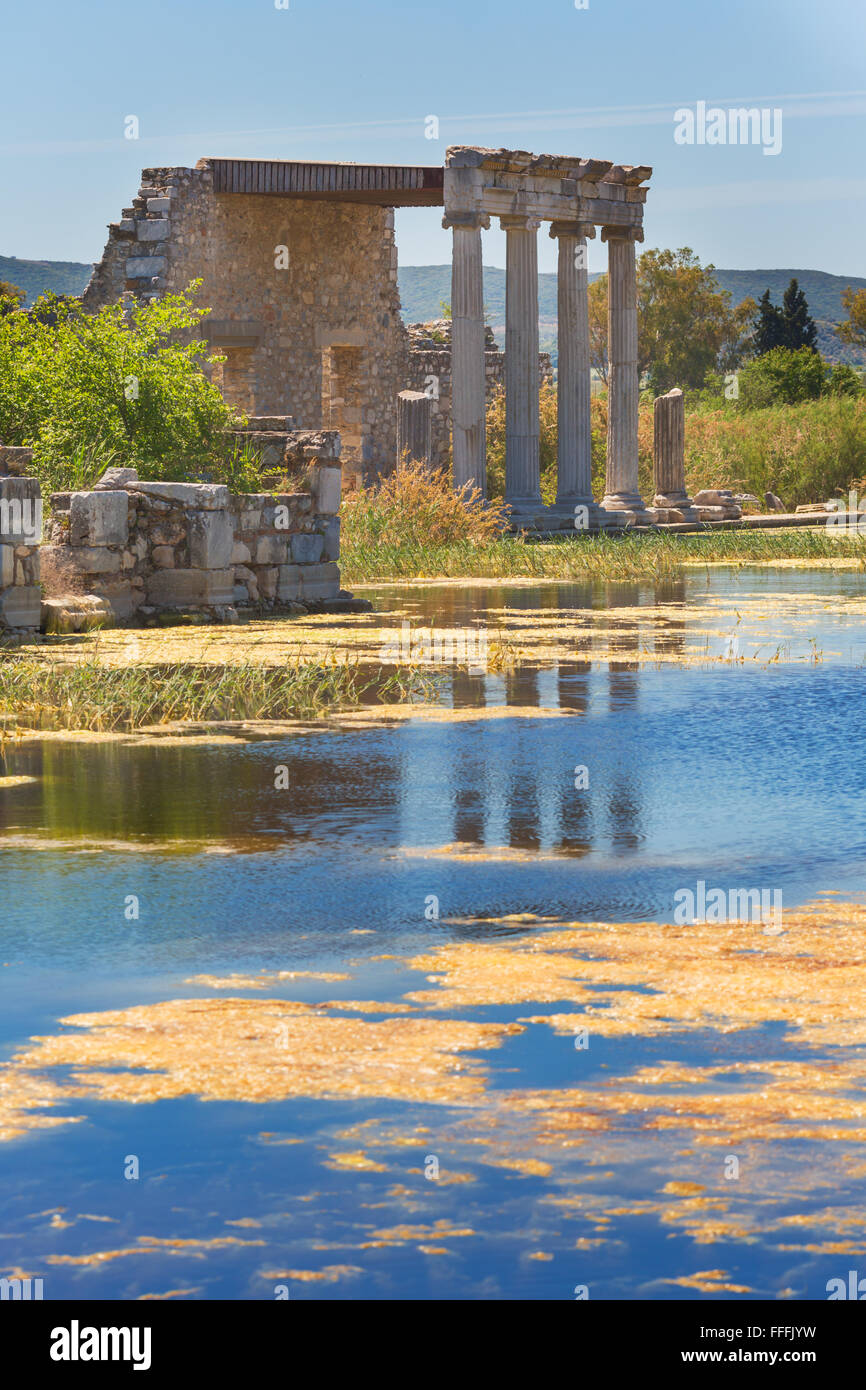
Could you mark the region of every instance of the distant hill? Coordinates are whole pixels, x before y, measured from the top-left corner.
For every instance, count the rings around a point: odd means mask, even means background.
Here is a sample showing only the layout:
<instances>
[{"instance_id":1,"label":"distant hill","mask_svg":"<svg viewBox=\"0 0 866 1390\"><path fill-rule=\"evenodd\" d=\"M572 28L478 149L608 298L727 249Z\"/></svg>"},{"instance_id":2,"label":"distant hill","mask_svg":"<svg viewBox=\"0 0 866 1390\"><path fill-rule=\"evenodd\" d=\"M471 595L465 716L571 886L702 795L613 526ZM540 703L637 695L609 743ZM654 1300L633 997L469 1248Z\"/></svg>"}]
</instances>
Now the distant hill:
<instances>
[{"instance_id":1,"label":"distant hill","mask_svg":"<svg viewBox=\"0 0 866 1390\"><path fill-rule=\"evenodd\" d=\"M740 270L716 269L715 274L721 288L730 292L734 304L749 296L757 300L768 287L774 302L779 304L792 276L798 280L819 330L819 348L827 359L866 362L866 350L845 348L836 337L832 328L846 317L842 305L842 294L849 285L856 289L866 288L866 278L840 276L804 269ZM82 262L36 261L0 256L0 278L24 289L29 307L43 290L75 295L83 293L93 267ZM401 266L398 272L404 322L426 321L441 316L441 302L450 302L451 265ZM504 346L505 316L505 271L499 267L484 266L484 299L488 319L500 345ZM539 337L542 349L556 352L557 314L556 274L539 274ZM595 272L589 280L599 278Z\"/></svg>"},{"instance_id":2,"label":"distant hill","mask_svg":"<svg viewBox=\"0 0 866 1390\"><path fill-rule=\"evenodd\" d=\"M91 264L57 261L36 261L0 256L0 280L10 282L25 291L27 308L33 303L40 293L50 291L60 294L78 295L82 293L88 282L93 268Z\"/></svg>"},{"instance_id":3,"label":"distant hill","mask_svg":"<svg viewBox=\"0 0 866 1390\"><path fill-rule=\"evenodd\" d=\"M758 300L768 287L774 302L779 304L792 277L797 279L806 296L810 311L818 326L820 351L830 360L866 361L866 351L845 348L834 334L833 327L846 317L842 304L842 294L849 285L855 289L866 289L866 278L838 276L819 271L788 269L760 270L736 270L716 269L715 276L721 288L729 292L735 305L748 297ZM404 266L399 267L399 284L404 322L426 321L441 316L441 302L450 302L451 265L425 266ZM499 267L484 266L484 299L488 321L493 328L500 346L504 343L505 307L505 271ZM539 274L539 328L542 348L555 349L557 309L556 273ZM597 272L590 274L590 282L598 278Z\"/></svg>"}]
</instances>

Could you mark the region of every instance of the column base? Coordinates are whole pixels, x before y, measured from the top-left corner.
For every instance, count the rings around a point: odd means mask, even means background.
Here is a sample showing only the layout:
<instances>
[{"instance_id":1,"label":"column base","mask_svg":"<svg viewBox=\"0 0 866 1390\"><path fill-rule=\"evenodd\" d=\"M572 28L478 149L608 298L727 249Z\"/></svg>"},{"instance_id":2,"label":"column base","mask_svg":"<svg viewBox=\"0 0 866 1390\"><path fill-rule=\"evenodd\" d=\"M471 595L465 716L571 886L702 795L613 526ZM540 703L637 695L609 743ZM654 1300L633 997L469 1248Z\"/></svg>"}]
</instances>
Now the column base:
<instances>
[{"instance_id":1,"label":"column base","mask_svg":"<svg viewBox=\"0 0 866 1390\"><path fill-rule=\"evenodd\" d=\"M653 509L648 507L638 492L623 492L612 494L606 494L602 499L599 505L603 512L625 514L626 518L626 524L653 525L656 519Z\"/></svg>"},{"instance_id":2,"label":"column base","mask_svg":"<svg viewBox=\"0 0 866 1390\"><path fill-rule=\"evenodd\" d=\"M682 492L658 494L653 497L653 507L662 511L671 510L683 514L679 517L674 518L666 517L665 521L677 521L692 522L700 519L692 498L684 490Z\"/></svg>"}]
</instances>

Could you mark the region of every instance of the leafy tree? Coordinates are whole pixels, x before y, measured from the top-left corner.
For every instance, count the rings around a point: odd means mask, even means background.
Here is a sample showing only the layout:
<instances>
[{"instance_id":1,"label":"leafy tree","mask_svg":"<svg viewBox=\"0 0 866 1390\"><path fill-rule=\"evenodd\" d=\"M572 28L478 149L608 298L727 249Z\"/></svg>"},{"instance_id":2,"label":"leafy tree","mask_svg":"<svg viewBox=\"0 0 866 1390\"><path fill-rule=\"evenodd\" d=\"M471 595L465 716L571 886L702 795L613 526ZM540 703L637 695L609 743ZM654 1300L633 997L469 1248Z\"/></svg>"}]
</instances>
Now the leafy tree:
<instances>
[{"instance_id":1,"label":"leafy tree","mask_svg":"<svg viewBox=\"0 0 866 1390\"><path fill-rule=\"evenodd\" d=\"M24 291L10 282L0 280L0 315L6 315L18 310L21 306L26 296Z\"/></svg>"},{"instance_id":2,"label":"leafy tree","mask_svg":"<svg viewBox=\"0 0 866 1390\"><path fill-rule=\"evenodd\" d=\"M819 398L824 392L826 383L824 362L820 355L812 349L803 347L795 351L782 347L777 347L753 359L739 371L739 402L746 408L766 407L781 404L793 404Z\"/></svg>"},{"instance_id":3,"label":"leafy tree","mask_svg":"<svg viewBox=\"0 0 866 1390\"><path fill-rule=\"evenodd\" d=\"M809 313L807 301L804 292L800 289L796 278L792 278L783 296L782 316L784 328L784 341L782 345L795 352L802 348L816 350L817 340L817 327Z\"/></svg>"},{"instance_id":4,"label":"leafy tree","mask_svg":"<svg viewBox=\"0 0 866 1390\"><path fill-rule=\"evenodd\" d=\"M56 478L58 465L88 453L134 467L153 479L179 479L202 474L220 476L231 466L233 444L227 431L238 421L202 368L218 361L195 331L208 310L194 306L193 294L201 282L194 282L186 292L128 308L118 303L88 314L78 300L44 296L40 313L0 316L0 436L5 442L33 445L38 466L42 461Z\"/></svg>"},{"instance_id":5,"label":"leafy tree","mask_svg":"<svg viewBox=\"0 0 866 1390\"><path fill-rule=\"evenodd\" d=\"M675 386L694 388L702 385L708 372L716 368L726 370L738 364L748 347L748 333L755 307L751 299L732 309L729 294L719 289L712 264L704 267L689 247L676 250L647 250L638 260L637 275L639 371L648 374L650 387L656 395ZM607 381L607 276L602 276L589 287L591 363Z\"/></svg>"},{"instance_id":6,"label":"leafy tree","mask_svg":"<svg viewBox=\"0 0 866 1390\"><path fill-rule=\"evenodd\" d=\"M842 303L849 317L839 325L836 331L842 341L852 345L861 345L866 346L866 289L855 290L849 286L842 294Z\"/></svg>"},{"instance_id":7,"label":"leafy tree","mask_svg":"<svg viewBox=\"0 0 866 1390\"><path fill-rule=\"evenodd\" d=\"M761 297L757 307L757 315L754 323L753 342L753 349L756 356L765 354L776 348L786 346L782 310L771 302L769 287Z\"/></svg>"}]
</instances>

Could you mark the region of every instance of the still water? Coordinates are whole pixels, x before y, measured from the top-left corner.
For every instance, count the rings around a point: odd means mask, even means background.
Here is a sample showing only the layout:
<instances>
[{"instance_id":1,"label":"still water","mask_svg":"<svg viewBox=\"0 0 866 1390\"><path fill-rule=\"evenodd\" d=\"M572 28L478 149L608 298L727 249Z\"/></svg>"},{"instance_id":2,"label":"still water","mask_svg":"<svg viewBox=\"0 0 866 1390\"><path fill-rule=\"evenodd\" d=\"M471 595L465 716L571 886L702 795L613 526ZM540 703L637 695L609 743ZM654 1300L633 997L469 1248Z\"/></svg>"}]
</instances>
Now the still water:
<instances>
[{"instance_id":1,"label":"still water","mask_svg":"<svg viewBox=\"0 0 866 1390\"><path fill-rule=\"evenodd\" d=\"M813 1298L866 1257L864 1047L866 810L860 737L866 648L866 584L847 571L715 571L671 585L433 587L371 590L377 614L354 623L488 624L514 639L515 663L486 675L439 671L438 706L408 718L212 744L35 741L5 746L0 775L0 849L0 1274L42 1277L46 1298L575 1298ZM781 892L785 924L676 925L676 894L698 885ZM546 624L552 635L533 653L532 633Z\"/></svg>"}]
</instances>

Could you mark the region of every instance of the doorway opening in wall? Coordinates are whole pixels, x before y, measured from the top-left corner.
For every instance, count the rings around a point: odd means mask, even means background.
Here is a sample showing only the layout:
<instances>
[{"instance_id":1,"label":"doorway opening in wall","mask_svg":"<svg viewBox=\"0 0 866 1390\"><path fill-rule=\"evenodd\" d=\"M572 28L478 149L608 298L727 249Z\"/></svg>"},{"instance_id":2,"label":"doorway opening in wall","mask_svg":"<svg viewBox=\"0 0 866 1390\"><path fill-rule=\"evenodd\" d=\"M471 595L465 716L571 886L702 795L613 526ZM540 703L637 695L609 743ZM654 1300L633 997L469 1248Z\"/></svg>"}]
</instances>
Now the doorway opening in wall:
<instances>
[{"instance_id":1,"label":"doorway opening in wall","mask_svg":"<svg viewBox=\"0 0 866 1390\"><path fill-rule=\"evenodd\" d=\"M253 368L253 348L248 346L224 345L214 345L214 351L226 360L214 364L213 373L213 382L219 388L226 403L249 415L255 413L255 376Z\"/></svg>"},{"instance_id":2,"label":"doorway opening in wall","mask_svg":"<svg viewBox=\"0 0 866 1390\"><path fill-rule=\"evenodd\" d=\"M354 490L364 484L364 392L363 387L365 349L355 346L330 345L323 352L322 383L322 414L323 428L341 432L341 459L343 467L344 490Z\"/></svg>"}]
</instances>

